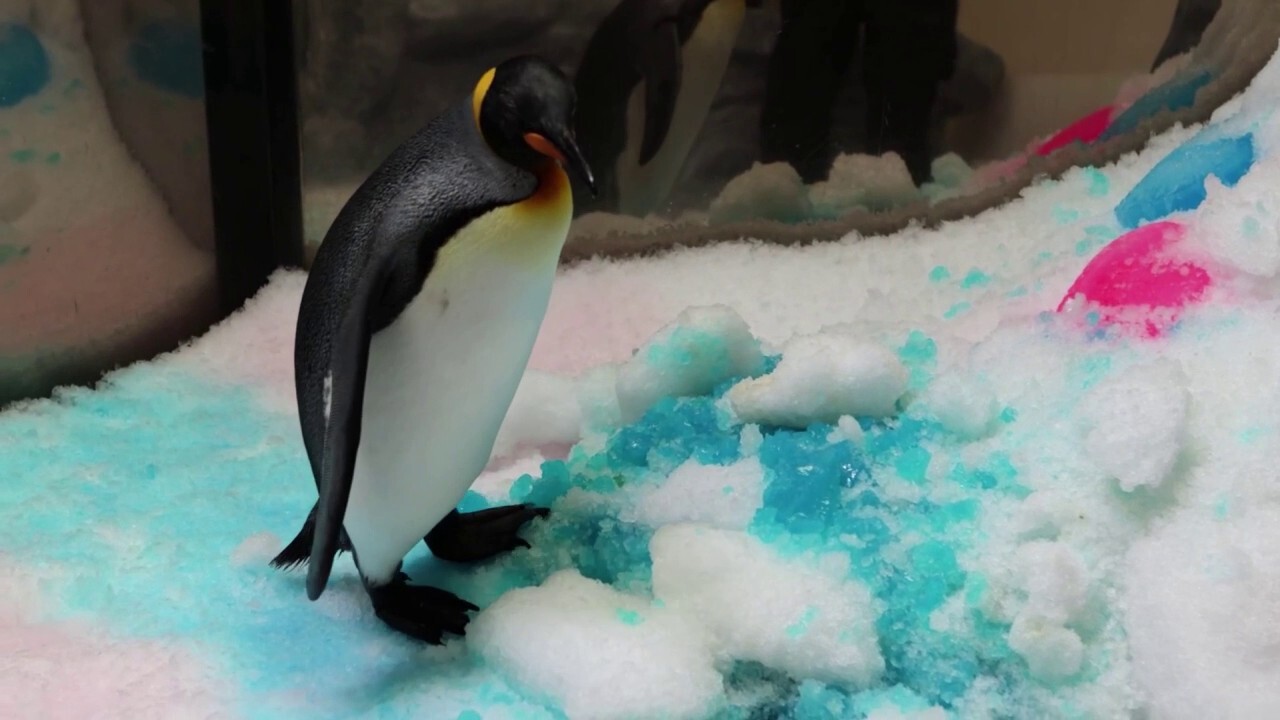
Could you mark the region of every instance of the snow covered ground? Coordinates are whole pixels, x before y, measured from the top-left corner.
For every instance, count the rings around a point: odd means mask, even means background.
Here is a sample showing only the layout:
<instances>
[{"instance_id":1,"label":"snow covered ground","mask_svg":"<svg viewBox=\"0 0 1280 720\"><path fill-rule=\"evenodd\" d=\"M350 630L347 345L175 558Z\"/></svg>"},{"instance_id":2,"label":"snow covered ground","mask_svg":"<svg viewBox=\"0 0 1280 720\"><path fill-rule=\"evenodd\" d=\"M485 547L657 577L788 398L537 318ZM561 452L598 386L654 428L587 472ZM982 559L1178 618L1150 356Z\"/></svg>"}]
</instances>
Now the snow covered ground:
<instances>
[{"instance_id":1,"label":"snow covered ground","mask_svg":"<svg viewBox=\"0 0 1280 720\"><path fill-rule=\"evenodd\" d=\"M306 602L300 574L275 572L265 564L296 529L315 495L292 409L292 331L303 276L282 272L247 308L180 352L116 372L96 389L71 389L0 416L0 717L501 718L1270 718L1280 715L1280 418L1280 207L1272 191L1280 177L1280 61L1273 61L1244 95L1219 110L1209 128L1177 128L1111 167L1077 169L988 214L937 228L800 248L741 242L622 262L591 261L563 270L533 360L494 455L463 509L521 500L553 508L525 533L532 546L479 568L443 566L416 549L406 570L481 605L466 638L428 649L391 634L372 615L346 556L319 602ZM1135 227L1161 219L1184 226L1164 265L1209 283L1158 332L1146 334L1144 312L1060 302L1089 262Z\"/></svg>"}]
</instances>

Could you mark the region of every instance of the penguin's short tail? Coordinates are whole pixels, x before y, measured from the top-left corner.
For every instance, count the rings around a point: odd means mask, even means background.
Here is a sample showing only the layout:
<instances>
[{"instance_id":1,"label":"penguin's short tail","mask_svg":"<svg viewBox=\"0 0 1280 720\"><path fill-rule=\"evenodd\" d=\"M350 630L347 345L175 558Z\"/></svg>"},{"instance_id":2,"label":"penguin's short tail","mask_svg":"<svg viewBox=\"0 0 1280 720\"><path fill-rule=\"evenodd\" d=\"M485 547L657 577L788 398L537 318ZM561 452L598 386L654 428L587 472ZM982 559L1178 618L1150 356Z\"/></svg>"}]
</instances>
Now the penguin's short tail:
<instances>
[{"instance_id":1,"label":"penguin's short tail","mask_svg":"<svg viewBox=\"0 0 1280 720\"><path fill-rule=\"evenodd\" d=\"M271 566L280 569L289 569L306 563L309 559L315 525L315 506L312 510L300 530L292 541L270 562Z\"/></svg>"},{"instance_id":2,"label":"penguin's short tail","mask_svg":"<svg viewBox=\"0 0 1280 720\"><path fill-rule=\"evenodd\" d=\"M318 502L311 510L302 527L292 541L276 556L271 560L270 565L275 568L285 570L305 564L309 561L315 529L315 518L318 506ZM339 536L338 553L351 551L350 541L344 530Z\"/></svg>"}]
</instances>

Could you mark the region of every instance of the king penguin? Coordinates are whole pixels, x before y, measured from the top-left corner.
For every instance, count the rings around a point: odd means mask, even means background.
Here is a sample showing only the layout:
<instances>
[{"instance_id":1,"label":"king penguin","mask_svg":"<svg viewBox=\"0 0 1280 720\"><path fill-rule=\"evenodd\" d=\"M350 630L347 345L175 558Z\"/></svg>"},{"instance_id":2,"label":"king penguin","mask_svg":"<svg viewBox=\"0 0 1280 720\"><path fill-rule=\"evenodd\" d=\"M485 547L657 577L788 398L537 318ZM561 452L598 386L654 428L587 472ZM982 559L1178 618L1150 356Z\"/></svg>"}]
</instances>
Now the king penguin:
<instances>
[{"instance_id":1,"label":"king penguin","mask_svg":"<svg viewBox=\"0 0 1280 720\"><path fill-rule=\"evenodd\" d=\"M547 510L519 504L460 514L456 506L489 460L495 438L521 378L546 311L558 261L571 222L573 199L567 168L591 189L595 180L572 131L577 96L566 74L540 58L520 55L484 72L471 95L408 138L361 184L337 216L319 247L301 297L294 350L296 396L302 435L319 496L299 534L271 563L280 569L307 562L306 595L315 601L325 589L336 553L350 550L376 615L392 629L436 645L447 634L463 634L474 605L441 588L411 584L401 569L404 555L422 540L438 559L475 563L527 544L517 531Z\"/></svg>"},{"instance_id":2,"label":"king penguin","mask_svg":"<svg viewBox=\"0 0 1280 720\"><path fill-rule=\"evenodd\" d=\"M667 198L706 119L726 71L741 28L747 6L758 7L763 0L622 0L601 22L590 39L574 76L579 104L576 130L586 157L599 174L599 199L580 198L580 210L604 210L642 217L660 208Z\"/></svg>"}]
</instances>

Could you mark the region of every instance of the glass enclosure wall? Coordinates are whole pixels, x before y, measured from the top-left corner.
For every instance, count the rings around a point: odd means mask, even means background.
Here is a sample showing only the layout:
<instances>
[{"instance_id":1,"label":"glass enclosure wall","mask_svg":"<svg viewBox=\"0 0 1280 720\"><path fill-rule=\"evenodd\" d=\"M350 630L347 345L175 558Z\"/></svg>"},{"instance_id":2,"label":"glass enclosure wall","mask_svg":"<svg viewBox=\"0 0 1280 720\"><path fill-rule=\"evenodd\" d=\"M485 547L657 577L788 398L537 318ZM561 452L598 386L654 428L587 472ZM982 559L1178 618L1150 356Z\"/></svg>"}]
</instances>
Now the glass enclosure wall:
<instances>
[{"instance_id":1,"label":"glass enclosure wall","mask_svg":"<svg viewBox=\"0 0 1280 720\"><path fill-rule=\"evenodd\" d=\"M1280 5L1271 0L1083 0L1056 3L994 0L271 0L0 0L0 403L45 393L58 384L91 381L105 369L155 354L200 331L253 291L276 265L300 262L298 216L312 251L356 185L405 137L451 104L465 100L484 71L514 54L537 53L558 64L579 88L578 133L604 191L596 199L578 193L569 250L614 237L639 249L690 237L758 237L778 241L891 230L915 219L962 215L1009 196L1046 162L1128 149L1160 119L1241 86L1241 53L1270 56L1280 21Z\"/></svg>"},{"instance_id":2,"label":"glass enclosure wall","mask_svg":"<svg viewBox=\"0 0 1280 720\"><path fill-rule=\"evenodd\" d=\"M0 0L0 404L48 392L54 385L94 380L103 369L161 352L208 325L218 313L205 124L199 0Z\"/></svg>"},{"instance_id":3,"label":"glass enclosure wall","mask_svg":"<svg viewBox=\"0 0 1280 720\"><path fill-rule=\"evenodd\" d=\"M1020 0L672 0L298 0L296 8L307 243L314 249L350 192L394 146L442 109L465 98L483 71L511 55L535 52L558 64L578 85L580 138L604 189L597 200L578 192L573 237L651 231L672 222L709 226L764 220L793 226L838 219L853 213L923 212L934 203L981 192L1021 168L1054 131L1101 111L1115 119L1147 91L1171 81L1189 81L1192 97L1203 82L1190 51L1216 13L1219 0L1081 0L1051 3Z\"/></svg>"}]
</instances>

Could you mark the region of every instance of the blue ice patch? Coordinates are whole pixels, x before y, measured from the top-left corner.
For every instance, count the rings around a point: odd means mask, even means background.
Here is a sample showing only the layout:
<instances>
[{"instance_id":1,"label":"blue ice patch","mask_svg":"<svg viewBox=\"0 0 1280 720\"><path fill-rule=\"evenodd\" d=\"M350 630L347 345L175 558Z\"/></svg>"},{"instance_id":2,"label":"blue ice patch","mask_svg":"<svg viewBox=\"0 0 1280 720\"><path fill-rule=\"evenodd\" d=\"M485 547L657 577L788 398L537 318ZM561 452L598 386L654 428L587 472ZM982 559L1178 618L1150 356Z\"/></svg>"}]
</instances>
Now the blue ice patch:
<instances>
[{"instance_id":1,"label":"blue ice patch","mask_svg":"<svg viewBox=\"0 0 1280 720\"><path fill-rule=\"evenodd\" d=\"M1182 74L1152 89L1142 96L1113 120L1099 138L1098 143L1135 131L1142 122L1163 112L1171 112L1192 107L1199 91L1213 79L1213 75L1208 69L1200 69L1194 72Z\"/></svg>"},{"instance_id":2,"label":"blue ice patch","mask_svg":"<svg viewBox=\"0 0 1280 720\"><path fill-rule=\"evenodd\" d=\"M1136 185L1117 207L1115 215L1125 229L1133 229L1145 223L1160 220L1172 214L1197 208L1207 198L1206 181L1209 176L1216 176L1226 187L1233 187L1248 173L1255 159L1255 148L1252 133L1247 133L1239 136L1206 140L1202 133L1177 148L1153 167L1151 171Z\"/></svg>"}]
</instances>

